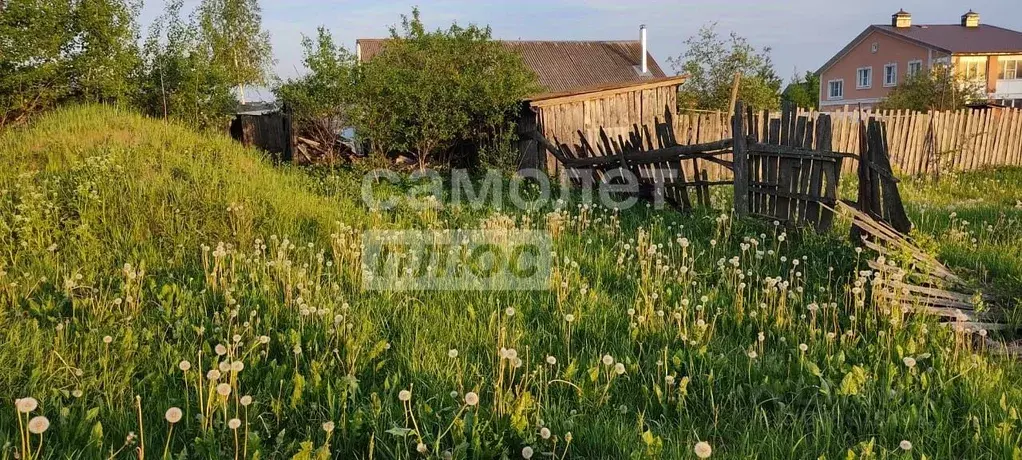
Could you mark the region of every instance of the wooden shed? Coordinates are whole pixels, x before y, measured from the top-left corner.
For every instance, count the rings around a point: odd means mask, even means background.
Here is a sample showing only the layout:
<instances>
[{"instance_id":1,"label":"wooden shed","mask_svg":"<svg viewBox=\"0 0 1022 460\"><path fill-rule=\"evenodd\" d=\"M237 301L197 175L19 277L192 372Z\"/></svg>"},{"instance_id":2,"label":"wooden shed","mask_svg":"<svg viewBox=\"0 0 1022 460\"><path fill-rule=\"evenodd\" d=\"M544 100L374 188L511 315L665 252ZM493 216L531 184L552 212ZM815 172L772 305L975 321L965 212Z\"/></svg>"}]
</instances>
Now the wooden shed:
<instances>
[{"instance_id":1,"label":"wooden shed","mask_svg":"<svg viewBox=\"0 0 1022 460\"><path fill-rule=\"evenodd\" d=\"M560 145L566 144L575 152L589 151L592 156L602 155L606 142L617 143L629 139L633 133L639 133L647 149L656 148L656 125L671 121L677 117L677 87L685 81L685 77L664 77L640 82L628 82L586 89L541 95L527 101L519 122L519 132L523 134L533 129L537 130L545 137ZM526 168L543 168L550 172L556 171L557 164L554 158L542 149L537 148L536 141L520 135L521 167Z\"/></svg>"},{"instance_id":2,"label":"wooden shed","mask_svg":"<svg viewBox=\"0 0 1022 460\"><path fill-rule=\"evenodd\" d=\"M230 133L232 137L247 146L256 147L270 153L275 160L290 161L292 157L292 127L290 111L285 107L278 108L274 103L251 103L240 105L230 126Z\"/></svg>"},{"instance_id":3,"label":"wooden shed","mask_svg":"<svg viewBox=\"0 0 1022 460\"><path fill-rule=\"evenodd\" d=\"M602 128L609 135L624 135L632 129L648 129L653 133L655 120L664 121L665 112L676 116L677 87L684 81L684 77L668 77L647 49L646 26L640 26L638 40L596 41L527 41L519 40L499 41L504 47L520 55L525 65L535 73L543 92L532 95L523 102L518 124L519 136L520 168L544 168L551 173L557 171L556 162L545 154L527 134L537 128L546 138L570 145L582 144L580 134L593 144ZM360 39L355 42L358 61L368 61L383 51L390 39Z\"/></svg>"}]
</instances>

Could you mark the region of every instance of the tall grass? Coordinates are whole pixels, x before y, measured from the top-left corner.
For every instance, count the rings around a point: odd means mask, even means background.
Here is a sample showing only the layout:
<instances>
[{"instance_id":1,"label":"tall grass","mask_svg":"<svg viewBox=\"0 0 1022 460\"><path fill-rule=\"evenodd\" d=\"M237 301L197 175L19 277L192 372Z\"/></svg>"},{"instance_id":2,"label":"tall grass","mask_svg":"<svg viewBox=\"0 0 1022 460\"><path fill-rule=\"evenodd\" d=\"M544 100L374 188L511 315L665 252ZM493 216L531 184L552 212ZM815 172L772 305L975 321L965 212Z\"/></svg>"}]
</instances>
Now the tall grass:
<instances>
[{"instance_id":1,"label":"tall grass","mask_svg":"<svg viewBox=\"0 0 1022 460\"><path fill-rule=\"evenodd\" d=\"M693 458L711 448L713 458L1018 458L1020 441L1018 365L985 355L982 344L925 316L912 315L874 295L891 276L862 271L868 254L832 237L787 232L781 227L700 210L690 216L638 207L623 213L564 202L521 211L443 209L370 211L357 204L358 171L339 169L316 175L272 165L231 141L100 107L74 107L47 116L32 127L0 138L0 157L9 167L0 172L0 396L0 458L133 458L167 456L178 458L623 458ZM554 234L555 261L548 291L362 291L358 243L363 229L479 228L538 229ZM18 424L30 416L45 416L52 423L44 433L29 433L27 449ZM14 398L38 399L38 408L18 413Z\"/></svg>"}]
</instances>

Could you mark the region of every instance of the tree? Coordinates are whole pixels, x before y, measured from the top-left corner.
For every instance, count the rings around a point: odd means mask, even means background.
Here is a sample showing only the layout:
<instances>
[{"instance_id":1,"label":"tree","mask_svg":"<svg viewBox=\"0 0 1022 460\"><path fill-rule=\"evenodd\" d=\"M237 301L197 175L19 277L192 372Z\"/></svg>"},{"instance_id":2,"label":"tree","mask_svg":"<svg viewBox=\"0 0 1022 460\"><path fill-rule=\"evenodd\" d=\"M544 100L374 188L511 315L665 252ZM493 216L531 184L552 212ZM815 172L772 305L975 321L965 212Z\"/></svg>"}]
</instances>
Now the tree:
<instances>
[{"instance_id":1,"label":"tree","mask_svg":"<svg viewBox=\"0 0 1022 460\"><path fill-rule=\"evenodd\" d=\"M172 0L167 4L166 11L153 22L143 48L141 70L139 74L137 104L143 111L152 116L176 118L199 128L223 125L229 113L234 109L235 100L231 92L231 84L223 69L213 64L209 45L204 43L197 24L185 21L181 16L182 0Z\"/></svg>"},{"instance_id":2,"label":"tree","mask_svg":"<svg viewBox=\"0 0 1022 460\"><path fill-rule=\"evenodd\" d=\"M141 8L141 1L115 0L78 0L71 16L72 39L64 45L69 58L68 66L72 92L77 101L115 103L129 101L135 90L131 81L140 66L139 29L135 20Z\"/></svg>"},{"instance_id":3,"label":"tree","mask_svg":"<svg viewBox=\"0 0 1022 460\"><path fill-rule=\"evenodd\" d=\"M817 109L819 105L820 85L820 78L818 74L807 71L804 76L795 75L783 92L781 98L783 100L791 103L798 107L805 108Z\"/></svg>"},{"instance_id":4,"label":"tree","mask_svg":"<svg viewBox=\"0 0 1022 460\"><path fill-rule=\"evenodd\" d=\"M395 149L407 149L414 153L421 168L436 154L444 152L460 141L471 142L478 146L482 142L498 138L511 116L517 113L520 101L537 88L535 74L525 66L520 56L492 40L490 29L471 25L464 27L453 25L446 30L426 31L418 10L414 8L411 17L403 16L400 30L392 28L390 40L378 55L358 66L351 95L349 114L357 133L368 138L373 151L380 153Z\"/></svg>"},{"instance_id":5,"label":"tree","mask_svg":"<svg viewBox=\"0 0 1022 460\"><path fill-rule=\"evenodd\" d=\"M686 74L688 78L679 90L679 106L711 110L729 110L732 89L736 74L740 74L738 98L747 104L757 108L771 109L779 106L778 96L781 80L774 71L769 46L758 51L744 38L733 32L726 39L719 36L715 23L702 27L696 35L686 40L687 50L677 57L669 59L672 68L679 74Z\"/></svg>"},{"instance_id":6,"label":"tree","mask_svg":"<svg viewBox=\"0 0 1022 460\"><path fill-rule=\"evenodd\" d=\"M932 68L909 78L889 93L887 97L877 107L884 110L891 110L904 109L916 111L936 111L953 110L961 108L972 102L985 99L982 83L967 79L956 73L951 66L936 65Z\"/></svg>"},{"instance_id":7,"label":"tree","mask_svg":"<svg viewBox=\"0 0 1022 460\"><path fill-rule=\"evenodd\" d=\"M139 3L127 0L8 0L0 7L0 126L20 122L34 113L67 101L103 102L112 103L129 100L134 90L131 79L138 68L137 27L135 19L139 10Z\"/></svg>"},{"instance_id":8,"label":"tree","mask_svg":"<svg viewBox=\"0 0 1022 460\"><path fill-rule=\"evenodd\" d=\"M309 72L301 77L290 79L273 90L277 100L291 107L297 131L325 145L332 145L336 142L337 134L344 122L345 113L344 104L349 100L353 82L352 80L355 64L354 56L342 46L336 45L332 36L326 28L319 27L315 39L303 35L304 58L303 62Z\"/></svg>"},{"instance_id":9,"label":"tree","mask_svg":"<svg viewBox=\"0 0 1022 460\"><path fill-rule=\"evenodd\" d=\"M199 29L203 37L203 43L208 46L213 64L221 68L226 76L238 88L238 100L245 103L245 85L263 85L269 80L270 68L273 64L269 33L261 29L261 11L257 0L204 0L199 7Z\"/></svg>"}]
</instances>

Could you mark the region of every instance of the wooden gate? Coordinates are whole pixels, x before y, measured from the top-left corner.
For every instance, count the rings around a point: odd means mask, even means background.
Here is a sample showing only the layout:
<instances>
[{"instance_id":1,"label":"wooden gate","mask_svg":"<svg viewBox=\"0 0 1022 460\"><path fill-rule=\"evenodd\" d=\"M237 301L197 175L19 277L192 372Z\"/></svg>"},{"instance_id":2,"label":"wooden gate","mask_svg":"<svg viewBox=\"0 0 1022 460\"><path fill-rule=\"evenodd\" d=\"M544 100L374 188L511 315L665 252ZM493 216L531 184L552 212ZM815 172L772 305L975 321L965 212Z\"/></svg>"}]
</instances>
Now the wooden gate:
<instances>
[{"instance_id":1,"label":"wooden gate","mask_svg":"<svg viewBox=\"0 0 1022 460\"><path fill-rule=\"evenodd\" d=\"M798 116L795 107L784 104L781 119L767 119L767 132L760 133L756 131L761 124L750 108L747 112L739 101L733 119L733 132L746 134L735 138L735 208L740 215L752 215L777 221L792 226L811 225L822 232L833 225L842 160L850 154L832 152L831 121L829 115L820 114L815 121L806 116Z\"/></svg>"}]
</instances>

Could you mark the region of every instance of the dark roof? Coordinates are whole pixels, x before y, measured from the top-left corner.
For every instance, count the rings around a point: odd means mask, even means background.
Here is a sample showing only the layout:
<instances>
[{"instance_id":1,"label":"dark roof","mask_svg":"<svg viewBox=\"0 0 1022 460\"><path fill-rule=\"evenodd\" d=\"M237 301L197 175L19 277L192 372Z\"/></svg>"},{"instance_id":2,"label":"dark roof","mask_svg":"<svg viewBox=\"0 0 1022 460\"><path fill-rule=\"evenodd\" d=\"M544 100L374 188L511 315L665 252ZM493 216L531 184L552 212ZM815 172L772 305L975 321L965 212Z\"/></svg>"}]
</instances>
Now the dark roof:
<instances>
[{"instance_id":1,"label":"dark roof","mask_svg":"<svg viewBox=\"0 0 1022 460\"><path fill-rule=\"evenodd\" d=\"M906 40L913 43L947 53L960 54L1009 53L1022 52L1022 32L984 24L971 28L955 24L949 25L916 25L906 28L897 28L890 25L872 25L868 27L819 69L816 73L821 73L834 64L871 33L875 31Z\"/></svg>"},{"instance_id":2,"label":"dark roof","mask_svg":"<svg viewBox=\"0 0 1022 460\"><path fill-rule=\"evenodd\" d=\"M897 28L890 25L874 25L878 29L905 37L928 46L952 53L970 54L991 53L1009 53L1022 51L1022 32L1012 30L990 25L982 24L977 27L965 27L954 23L954 25L915 25L905 28Z\"/></svg>"},{"instance_id":3,"label":"dark roof","mask_svg":"<svg viewBox=\"0 0 1022 460\"><path fill-rule=\"evenodd\" d=\"M545 88L544 94L571 92L631 82L642 83L666 77L666 75L651 55L647 52L648 74L642 75L638 69L641 64L641 42L636 41L500 41L506 48L520 53L525 64L537 74L539 84ZM365 61L378 54L389 39L358 39L359 59Z\"/></svg>"}]
</instances>

